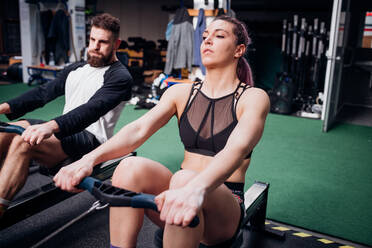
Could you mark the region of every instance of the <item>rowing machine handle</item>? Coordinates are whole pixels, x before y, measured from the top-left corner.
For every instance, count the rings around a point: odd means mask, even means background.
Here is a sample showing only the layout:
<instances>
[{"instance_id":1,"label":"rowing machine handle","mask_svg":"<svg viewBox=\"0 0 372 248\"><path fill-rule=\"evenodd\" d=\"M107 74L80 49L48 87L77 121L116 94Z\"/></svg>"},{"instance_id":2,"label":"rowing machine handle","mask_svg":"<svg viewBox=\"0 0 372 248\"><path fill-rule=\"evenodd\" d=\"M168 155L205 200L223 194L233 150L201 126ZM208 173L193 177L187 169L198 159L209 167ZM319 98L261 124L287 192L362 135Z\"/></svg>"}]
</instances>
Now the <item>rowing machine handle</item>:
<instances>
[{"instance_id":1,"label":"rowing machine handle","mask_svg":"<svg viewBox=\"0 0 372 248\"><path fill-rule=\"evenodd\" d=\"M157 206L155 203L155 196L153 195L141 193L142 194L137 195L132 198L131 206L134 208L148 208L157 211ZM199 223L200 222L198 216L195 216L191 222L190 221L189 227L196 227Z\"/></svg>"},{"instance_id":2,"label":"rowing machine handle","mask_svg":"<svg viewBox=\"0 0 372 248\"><path fill-rule=\"evenodd\" d=\"M158 211L157 206L155 202L155 196L150 194L147 194L141 193L137 195L134 195L131 199L131 207L136 208L144 208L151 209L155 211ZM84 189L90 191L88 192L92 193L94 186L99 187L102 183L101 181L92 177L87 177L82 180L82 181L78 186L78 188ZM196 227L199 223L200 222L198 216L195 216L194 218L189 225L189 227Z\"/></svg>"},{"instance_id":3,"label":"rowing machine handle","mask_svg":"<svg viewBox=\"0 0 372 248\"><path fill-rule=\"evenodd\" d=\"M12 133L16 133L17 134L22 135L22 132L23 133L25 129L23 127L16 125L9 124L5 122L0 121L0 132Z\"/></svg>"},{"instance_id":4,"label":"rowing machine handle","mask_svg":"<svg viewBox=\"0 0 372 248\"><path fill-rule=\"evenodd\" d=\"M99 180L92 177L85 177L80 183L78 186L78 188L88 190L91 194L93 189L95 185L95 184L99 185L103 183Z\"/></svg>"}]
</instances>

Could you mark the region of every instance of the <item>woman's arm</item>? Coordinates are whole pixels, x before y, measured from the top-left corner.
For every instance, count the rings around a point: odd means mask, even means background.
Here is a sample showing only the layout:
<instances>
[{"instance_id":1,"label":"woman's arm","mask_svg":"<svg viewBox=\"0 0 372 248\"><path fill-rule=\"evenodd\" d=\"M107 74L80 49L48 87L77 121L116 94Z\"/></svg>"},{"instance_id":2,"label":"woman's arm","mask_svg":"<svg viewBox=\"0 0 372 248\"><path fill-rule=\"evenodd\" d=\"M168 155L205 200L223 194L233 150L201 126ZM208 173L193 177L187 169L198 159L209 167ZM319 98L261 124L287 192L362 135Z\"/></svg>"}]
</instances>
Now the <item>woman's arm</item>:
<instances>
[{"instance_id":1,"label":"woman's arm","mask_svg":"<svg viewBox=\"0 0 372 248\"><path fill-rule=\"evenodd\" d=\"M106 142L93 151L84 156L89 158L97 164L125 155L133 151L141 145L152 135L163 126L176 114L177 108L177 102L179 102L180 97L184 99L184 92L181 85L174 85L163 94L158 104L138 119L126 125L116 134Z\"/></svg>"},{"instance_id":2,"label":"woman's arm","mask_svg":"<svg viewBox=\"0 0 372 248\"><path fill-rule=\"evenodd\" d=\"M269 99L266 93L259 89L254 88L247 91L241 98L239 103L241 107L237 109L239 120L237 125L231 134L225 146L211 161L206 168L191 180L182 188L174 190L170 190L162 193L156 199L159 210L165 209L161 213L161 219L170 224L178 224L186 227L201 208L206 194L212 191L227 180L232 174L241 164L246 157L259 141L262 135L266 118L269 111ZM171 214L177 212L177 218Z\"/></svg>"},{"instance_id":3,"label":"woman's arm","mask_svg":"<svg viewBox=\"0 0 372 248\"><path fill-rule=\"evenodd\" d=\"M109 140L81 158L81 159L61 169L54 178L55 184L65 190L75 192L77 191L75 187L83 178L91 174L94 166L103 162L126 155L133 151L146 141L150 136L167 123L176 112L176 100L182 97L183 91L178 90L181 87L171 86L163 95L158 104L141 117L125 126Z\"/></svg>"}]
</instances>

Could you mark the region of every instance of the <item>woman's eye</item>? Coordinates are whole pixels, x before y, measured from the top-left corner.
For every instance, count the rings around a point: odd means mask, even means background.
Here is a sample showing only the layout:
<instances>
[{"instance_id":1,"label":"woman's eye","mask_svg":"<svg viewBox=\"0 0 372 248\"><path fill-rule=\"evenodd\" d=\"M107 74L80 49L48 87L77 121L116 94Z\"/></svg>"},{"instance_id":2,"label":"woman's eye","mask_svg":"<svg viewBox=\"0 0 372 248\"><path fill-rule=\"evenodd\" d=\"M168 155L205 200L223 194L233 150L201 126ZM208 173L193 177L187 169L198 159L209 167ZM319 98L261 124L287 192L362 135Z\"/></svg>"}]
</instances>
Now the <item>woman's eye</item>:
<instances>
[{"instance_id":1,"label":"woman's eye","mask_svg":"<svg viewBox=\"0 0 372 248\"><path fill-rule=\"evenodd\" d=\"M224 38L224 36L222 35L218 35L215 37L220 38Z\"/></svg>"},{"instance_id":2,"label":"woman's eye","mask_svg":"<svg viewBox=\"0 0 372 248\"><path fill-rule=\"evenodd\" d=\"M204 40L208 37L204 36L203 35L202 40Z\"/></svg>"}]
</instances>

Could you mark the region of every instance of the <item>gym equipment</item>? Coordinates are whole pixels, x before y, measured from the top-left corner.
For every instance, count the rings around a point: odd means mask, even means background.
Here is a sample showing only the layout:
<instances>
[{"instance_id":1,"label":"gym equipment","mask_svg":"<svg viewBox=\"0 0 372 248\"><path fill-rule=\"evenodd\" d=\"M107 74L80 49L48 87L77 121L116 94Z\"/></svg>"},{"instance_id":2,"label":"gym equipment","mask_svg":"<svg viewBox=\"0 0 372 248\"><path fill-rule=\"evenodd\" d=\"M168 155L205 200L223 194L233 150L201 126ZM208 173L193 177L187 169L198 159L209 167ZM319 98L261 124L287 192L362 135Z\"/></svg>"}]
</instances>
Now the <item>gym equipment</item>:
<instances>
[{"instance_id":1,"label":"gym equipment","mask_svg":"<svg viewBox=\"0 0 372 248\"><path fill-rule=\"evenodd\" d=\"M12 64L6 69L6 78L14 82L22 82L22 72L23 74L22 64L21 62L17 62Z\"/></svg>"},{"instance_id":2,"label":"gym equipment","mask_svg":"<svg viewBox=\"0 0 372 248\"><path fill-rule=\"evenodd\" d=\"M43 84L48 82L52 80L52 78L47 78L43 76L43 73L52 73L53 75L53 79L57 77L57 73L61 71L64 68L60 66L45 66L37 65L33 65L31 66L27 66L27 71L30 77L28 80L28 84L29 86L33 84L34 81L38 83L39 84Z\"/></svg>"},{"instance_id":3,"label":"gym equipment","mask_svg":"<svg viewBox=\"0 0 372 248\"><path fill-rule=\"evenodd\" d=\"M0 223L0 230L4 229L14 224L46 209L74 195L74 194L64 191L56 187L52 181L38 188L35 189L18 197L13 201L3 216ZM105 180L111 177L114 170L121 160L129 156L136 156L136 152L132 152L126 156L103 163L95 167L91 176L100 180ZM21 135L25 128L16 125L12 125L4 122L0 122L0 132L4 132L13 133Z\"/></svg>"},{"instance_id":4,"label":"gym equipment","mask_svg":"<svg viewBox=\"0 0 372 248\"><path fill-rule=\"evenodd\" d=\"M257 181L244 193L245 200L244 205L245 203L245 216L242 223L242 229L246 228L252 231L262 232L266 234L269 234L281 239L285 239L285 233L281 231L266 228L265 224L268 196L269 184L267 183Z\"/></svg>"},{"instance_id":5,"label":"gym equipment","mask_svg":"<svg viewBox=\"0 0 372 248\"><path fill-rule=\"evenodd\" d=\"M109 206L121 207L144 208L151 209L157 212L157 206L155 203L155 196L153 195L143 193L139 193L119 188L106 183L104 183L99 180L92 177L86 177L77 187L87 190L94 196L103 204L109 204ZM191 222L189 226L192 227L196 227L199 223L199 218L196 216Z\"/></svg>"},{"instance_id":6,"label":"gym equipment","mask_svg":"<svg viewBox=\"0 0 372 248\"><path fill-rule=\"evenodd\" d=\"M15 133L21 135L22 135L22 134L25 129L23 127L15 125L12 125L5 122L0 121L0 132Z\"/></svg>"},{"instance_id":7,"label":"gym equipment","mask_svg":"<svg viewBox=\"0 0 372 248\"><path fill-rule=\"evenodd\" d=\"M98 199L97 201L92 204L91 208L77 217L70 221L35 244L30 248L35 248L40 246L64 230L94 211L103 209L109 206L122 207L145 208L157 211L157 206L154 201L155 196L149 194L139 193L115 187L110 184L101 181L95 178L91 177L85 177L82 181L77 187L88 191L95 197ZM196 216L189 225L189 227L196 227L199 223L199 218Z\"/></svg>"},{"instance_id":8,"label":"gym equipment","mask_svg":"<svg viewBox=\"0 0 372 248\"><path fill-rule=\"evenodd\" d=\"M314 18L313 25L308 24L305 18L299 19L299 15L294 15L293 20L293 24L284 19L282 31L282 47L281 51L283 59L283 63L282 72L277 73L276 81L272 90L269 91L271 103L271 112L283 114L292 114L295 110L297 115L311 117L316 118L320 117L319 113L315 113L312 108L319 94L323 89L323 81L326 65L324 60L327 43L327 32L324 22L320 22L318 18Z\"/></svg>"}]
</instances>

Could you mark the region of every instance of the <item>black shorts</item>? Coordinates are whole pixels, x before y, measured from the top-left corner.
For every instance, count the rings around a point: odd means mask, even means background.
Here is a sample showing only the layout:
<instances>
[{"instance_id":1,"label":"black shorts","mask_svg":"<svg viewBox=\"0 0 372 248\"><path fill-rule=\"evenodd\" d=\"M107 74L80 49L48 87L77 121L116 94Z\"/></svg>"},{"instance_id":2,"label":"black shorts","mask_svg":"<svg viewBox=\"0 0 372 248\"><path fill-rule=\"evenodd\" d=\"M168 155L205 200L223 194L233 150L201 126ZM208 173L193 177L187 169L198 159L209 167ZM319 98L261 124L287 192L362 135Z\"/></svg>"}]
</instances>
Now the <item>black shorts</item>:
<instances>
[{"instance_id":1,"label":"black shorts","mask_svg":"<svg viewBox=\"0 0 372 248\"><path fill-rule=\"evenodd\" d=\"M79 159L84 155L88 153L93 150L101 144L91 132L84 130L82 131L74 134L60 139L62 148L68 157L74 161ZM46 121L35 119L23 119L27 121L32 125L38 124L45 123Z\"/></svg>"}]
</instances>

